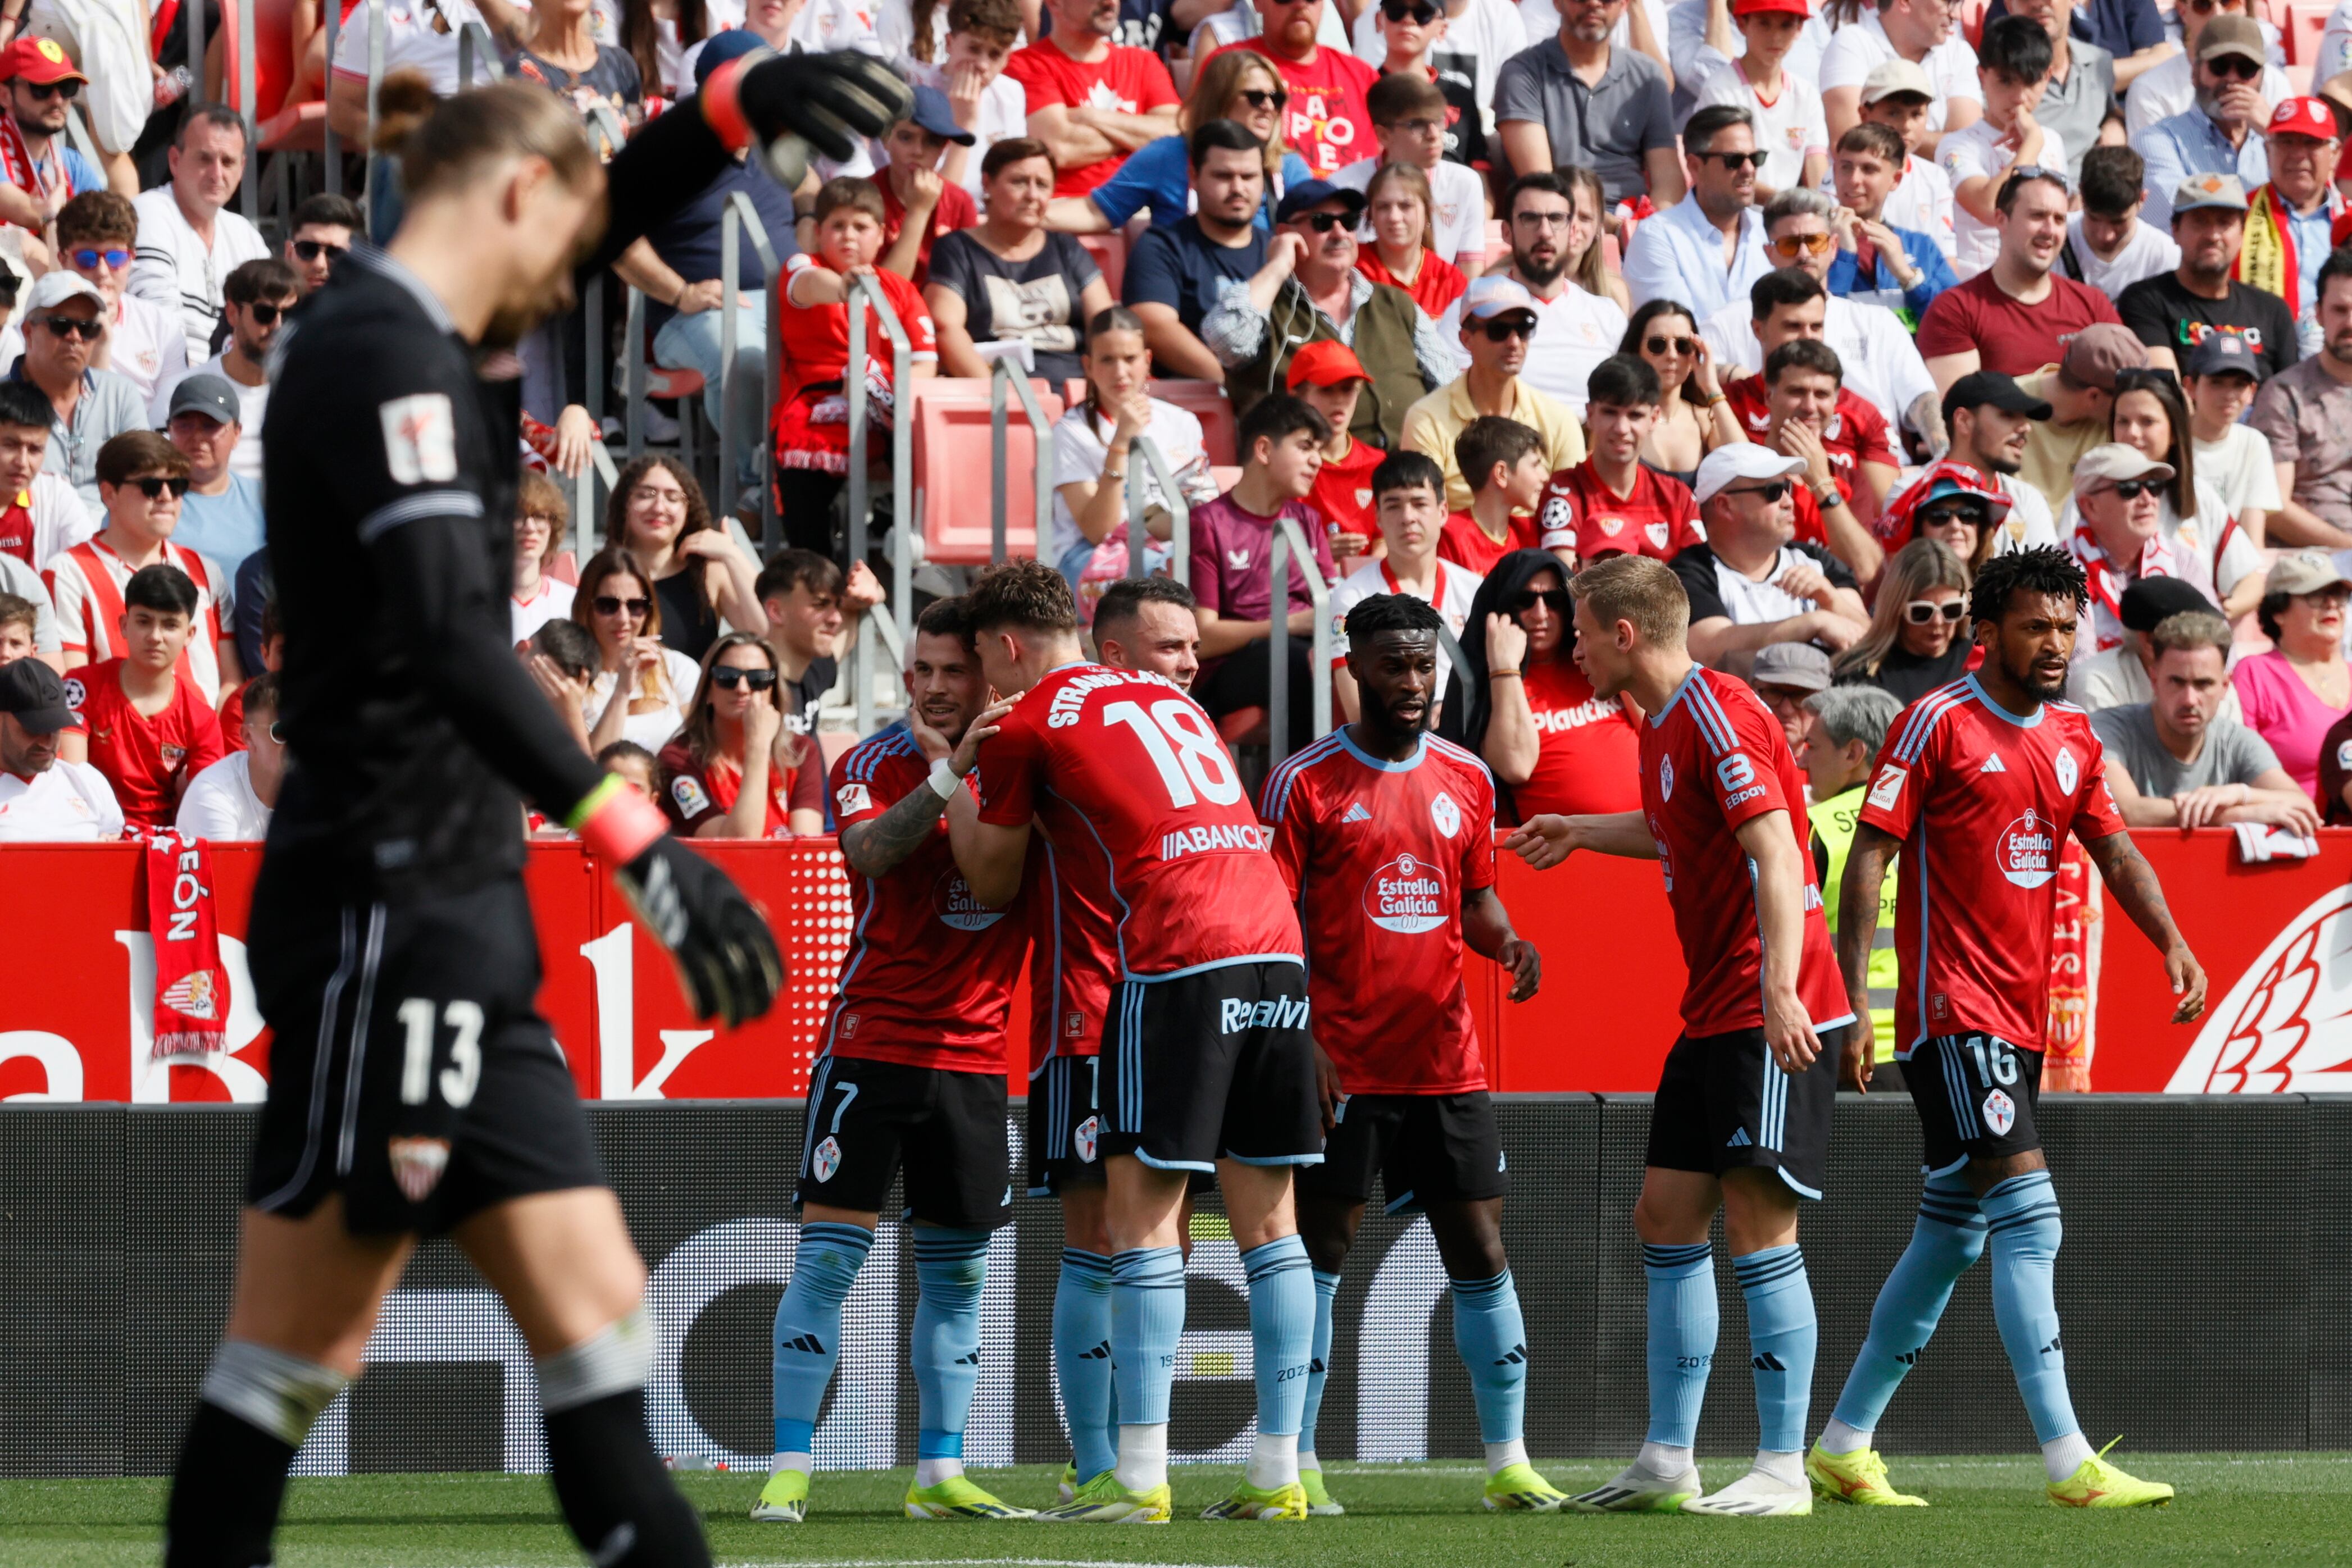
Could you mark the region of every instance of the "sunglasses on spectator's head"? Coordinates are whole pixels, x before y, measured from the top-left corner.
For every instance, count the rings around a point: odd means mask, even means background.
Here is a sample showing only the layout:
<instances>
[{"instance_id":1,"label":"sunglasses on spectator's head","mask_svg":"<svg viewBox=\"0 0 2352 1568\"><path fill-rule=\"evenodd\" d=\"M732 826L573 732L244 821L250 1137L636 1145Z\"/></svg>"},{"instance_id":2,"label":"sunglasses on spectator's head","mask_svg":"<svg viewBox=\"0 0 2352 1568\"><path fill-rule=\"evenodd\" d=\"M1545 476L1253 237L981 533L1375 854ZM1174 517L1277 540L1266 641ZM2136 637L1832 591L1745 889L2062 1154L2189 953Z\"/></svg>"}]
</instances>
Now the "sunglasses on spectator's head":
<instances>
[{"instance_id":1,"label":"sunglasses on spectator's head","mask_svg":"<svg viewBox=\"0 0 2352 1568\"><path fill-rule=\"evenodd\" d=\"M1786 478L1770 481L1759 486L1728 487L1721 494L1737 495L1756 495L1767 504L1779 503L1791 489L1791 482Z\"/></svg>"},{"instance_id":2,"label":"sunglasses on spectator's head","mask_svg":"<svg viewBox=\"0 0 2352 1568\"><path fill-rule=\"evenodd\" d=\"M332 258L339 258L348 253L349 247L318 240L295 240L292 247L297 257L305 263L315 262L323 255Z\"/></svg>"},{"instance_id":3,"label":"sunglasses on spectator's head","mask_svg":"<svg viewBox=\"0 0 2352 1568\"><path fill-rule=\"evenodd\" d=\"M2243 81L2252 81L2261 78L2265 68L2264 64L2242 56L2229 55L2208 59L2203 62L2207 70L2216 77Z\"/></svg>"},{"instance_id":4,"label":"sunglasses on spectator's head","mask_svg":"<svg viewBox=\"0 0 2352 1568\"><path fill-rule=\"evenodd\" d=\"M1718 159L1728 172L1737 172L1744 163L1759 170L1769 155L1762 151L1748 152L1708 152L1691 154L1700 159Z\"/></svg>"},{"instance_id":5,"label":"sunglasses on spectator's head","mask_svg":"<svg viewBox=\"0 0 2352 1568\"><path fill-rule=\"evenodd\" d=\"M1939 619L1957 623L1963 618L1965 608L1963 601L1956 600L1943 601L1914 601L1906 602L1904 608L1905 619L1913 625L1927 625Z\"/></svg>"},{"instance_id":6,"label":"sunglasses on spectator's head","mask_svg":"<svg viewBox=\"0 0 2352 1568\"><path fill-rule=\"evenodd\" d=\"M77 336L86 340L94 340L101 335L104 327L98 319L59 315L51 315L43 319L43 325L55 336L61 339Z\"/></svg>"},{"instance_id":7,"label":"sunglasses on spectator's head","mask_svg":"<svg viewBox=\"0 0 2352 1568\"><path fill-rule=\"evenodd\" d=\"M68 102L77 98L83 85L80 81L68 79L52 84L23 83L26 89L37 100L46 100L55 98L60 98Z\"/></svg>"},{"instance_id":8,"label":"sunglasses on spectator's head","mask_svg":"<svg viewBox=\"0 0 2352 1568\"><path fill-rule=\"evenodd\" d=\"M1433 22L1443 14L1440 8L1423 0L1382 0L1381 10L1384 16L1391 22L1401 22L1409 19L1419 25L1427 26Z\"/></svg>"},{"instance_id":9,"label":"sunglasses on spectator's head","mask_svg":"<svg viewBox=\"0 0 2352 1568\"><path fill-rule=\"evenodd\" d=\"M1237 94L1251 109L1262 110L1270 108L1279 112L1287 105L1288 94L1284 89L1243 89Z\"/></svg>"},{"instance_id":10,"label":"sunglasses on spectator's head","mask_svg":"<svg viewBox=\"0 0 2352 1568\"><path fill-rule=\"evenodd\" d=\"M158 499L167 489L173 497L184 497L190 487L191 481L188 476L133 476L124 482L127 486L136 487L150 502Z\"/></svg>"},{"instance_id":11,"label":"sunglasses on spectator's head","mask_svg":"<svg viewBox=\"0 0 2352 1568\"><path fill-rule=\"evenodd\" d=\"M2137 500L2143 494L2161 497L2163 487L2160 483L2152 479L2135 479L2116 482L2110 487L2117 497L2126 501Z\"/></svg>"},{"instance_id":12,"label":"sunglasses on spectator's head","mask_svg":"<svg viewBox=\"0 0 2352 1568\"><path fill-rule=\"evenodd\" d=\"M290 303L271 303L256 302L243 306L257 326L268 327L277 322L280 317L292 308Z\"/></svg>"},{"instance_id":13,"label":"sunglasses on spectator's head","mask_svg":"<svg viewBox=\"0 0 2352 1568\"><path fill-rule=\"evenodd\" d=\"M133 254L129 248L115 246L102 249L90 247L76 247L68 254L74 267L84 270L96 270L101 264L110 269L129 265Z\"/></svg>"},{"instance_id":14,"label":"sunglasses on spectator's head","mask_svg":"<svg viewBox=\"0 0 2352 1568\"><path fill-rule=\"evenodd\" d=\"M1689 356L1696 351L1696 342L1692 337L1653 335L1646 339L1644 344L1645 350L1654 355L1664 355L1670 351L1679 355Z\"/></svg>"},{"instance_id":15,"label":"sunglasses on spectator's head","mask_svg":"<svg viewBox=\"0 0 2352 1568\"><path fill-rule=\"evenodd\" d=\"M2044 181L2053 183L2062 191L2071 194L2073 187L2063 168L2032 164L2012 166L2004 178L1996 195L1996 206L2000 207L2028 181Z\"/></svg>"},{"instance_id":16,"label":"sunglasses on spectator's head","mask_svg":"<svg viewBox=\"0 0 2352 1568\"><path fill-rule=\"evenodd\" d=\"M711 680L719 688L730 690L741 685L754 692L766 691L774 686L777 679L776 672L771 669L720 666L711 670Z\"/></svg>"},{"instance_id":17,"label":"sunglasses on spectator's head","mask_svg":"<svg viewBox=\"0 0 2352 1568\"><path fill-rule=\"evenodd\" d=\"M1570 592L1564 587L1540 591L1524 591L1513 597L1506 606L1512 614L1519 614L1534 609L1539 601L1555 614L1567 614L1570 600Z\"/></svg>"},{"instance_id":18,"label":"sunglasses on spectator's head","mask_svg":"<svg viewBox=\"0 0 2352 1568\"><path fill-rule=\"evenodd\" d=\"M1768 242L1769 248L1783 260L1793 260L1801 255L1818 255L1827 251L1834 242L1832 235L1827 233L1783 236Z\"/></svg>"},{"instance_id":19,"label":"sunglasses on spectator's head","mask_svg":"<svg viewBox=\"0 0 2352 1568\"><path fill-rule=\"evenodd\" d=\"M1342 212L1315 212L1302 214L1295 220L1318 234L1329 233L1332 229L1351 226L1352 219L1349 214Z\"/></svg>"},{"instance_id":20,"label":"sunglasses on spectator's head","mask_svg":"<svg viewBox=\"0 0 2352 1568\"><path fill-rule=\"evenodd\" d=\"M1537 323L1533 318L1524 315L1515 315L1485 321L1482 325L1485 334L1491 342L1501 343L1514 337L1531 340L1537 330Z\"/></svg>"},{"instance_id":21,"label":"sunglasses on spectator's head","mask_svg":"<svg viewBox=\"0 0 2352 1568\"><path fill-rule=\"evenodd\" d=\"M592 601L596 613L611 615L625 612L633 618L642 618L650 612L651 601L648 598L631 598L625 600L615 595L597 595Z\"/></svg>"}]
</instances>

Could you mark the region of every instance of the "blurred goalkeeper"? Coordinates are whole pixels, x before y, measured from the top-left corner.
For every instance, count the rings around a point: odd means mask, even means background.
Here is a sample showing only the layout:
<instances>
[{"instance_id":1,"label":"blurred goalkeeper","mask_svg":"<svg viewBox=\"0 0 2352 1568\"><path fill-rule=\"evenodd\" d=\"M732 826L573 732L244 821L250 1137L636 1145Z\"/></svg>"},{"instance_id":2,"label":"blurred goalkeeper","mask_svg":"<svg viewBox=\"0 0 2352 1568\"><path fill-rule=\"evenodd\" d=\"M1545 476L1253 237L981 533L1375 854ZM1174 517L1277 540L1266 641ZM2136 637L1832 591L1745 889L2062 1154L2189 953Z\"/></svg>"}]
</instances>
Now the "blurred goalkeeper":
<instances>
[{"instance_id":1,"label":"blurred goalkeeper","mask_svg":"<svg viewBox=\"0 0 2352 1568\"><path fill-rule=\"evenodd\" d=\"M646 1275L602 1172L563 1059L533 1004L539 961L522 878L521 796L570 826L615 873L651 933L671 951L697 1014L732 1026L769 1009L783 969L766 924L723 875L667 836L660 811L582 753L511 654L504 591L517 465L515 384L479 381L475 361L569 304L574 263L597 269L751 142L788 179L814 147L839 158L907 110L905 85L866 56L759 56L722 67L698 98L648 127L605 171L564 101L528 83L497 86L434 105L421 78L397 73L382 85L379 146L400 156L408 212L387 249L356 248L281 340L267 478L270 547L286 633L281 712L291 755L250 917L251 967L261 1010L274 1030L271 1084L249 1178L236 1300L184 1448L167 1513L166 1568L252 1568L268 1563L288 1466L320 1414L356 1374L379 1306L421 1235L448 1233L503 1297L537 1363L552 1485L574 1537L602 1568L709 1564L699 1525L648 1443L643 1405L654 1333L639 1302Z\"/></svg>"}]
</instances>

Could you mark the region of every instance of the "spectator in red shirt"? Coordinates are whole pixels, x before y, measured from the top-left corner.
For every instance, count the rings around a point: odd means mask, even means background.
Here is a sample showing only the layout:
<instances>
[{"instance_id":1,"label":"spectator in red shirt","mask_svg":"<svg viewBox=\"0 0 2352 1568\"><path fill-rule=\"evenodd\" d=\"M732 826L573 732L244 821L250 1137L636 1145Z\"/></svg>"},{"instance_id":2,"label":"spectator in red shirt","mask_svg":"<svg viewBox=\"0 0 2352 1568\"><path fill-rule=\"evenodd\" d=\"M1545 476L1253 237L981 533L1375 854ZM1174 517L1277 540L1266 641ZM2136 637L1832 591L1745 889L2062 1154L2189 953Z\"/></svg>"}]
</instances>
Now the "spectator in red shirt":
<instances>
[{"instance_id":1,"label":"spectator in red shirt","mask_svg":"<svg viewBox=\"0 0 2352 1568\"><path fill-rule=\"evenodd\" d=\"M1805 464L1796 493L1797 538L1824 545L1866 585L1874 580L1884 562L1885 550L1849 502L1832 443L1841 435L1868 440L1845 428L1842 364L1833 350L1817 339L1792 339L1769 352L1763 375L1767 424L1752 437L1757 443ZM1886 448L1864 446L1857 467L1883 466L1890 476L1894 466L1869 455ZM1874 428L1882 444L1885 427L1880 420Z\"/></svg>"},{"instance_id":2,"label":"spectator in red shirt","mask_svg":"<svg viewBox=\"0 0 2352 1568\"><path fill-rule=\"evenodd\" d=\"M1450 515L1440 535L1437 555L1484 577L1503 556L1513 550L1539 548L1536 512L1553 470L1539 431L1503 416L1481 415L1468 422L1453 444L1457 466L1472 491L1470 509Z\"/></svg>"},{"instance_id":3,"label":"spectator in red shirt","mask_svg":"<svg viewBox=\"0 0 2352 1568\"><path fill-rule=\"evenodd\" d=\"M1637 354L1619 353L1598 365L1590 376L1587 420L1590 447L1586 461L1551 476L1538 513L1541 547L1577 564L1589 564L1610 554L1636 553L1665 560L1701 539L1695 500L1686 486L1643 465L1640 455L1661 413L1662 391L1656 371Z\"/></svg>"},{"instance_id":4,"label":"spectator in red shirt","mask_svg":"<svg viewBox=\"0 0 2352 1568\"><path fill-rule=\"evenodd\" d=\"M1844 383L1842 362L1834 413L1819 427L1841 490L1863 524L1875 526L1901 468L1886 416ZM1824 341L1828 297L1821 281L1802 267L1788 267L1767 274L1750 287L1750 321L1763 362L1782 344L1801 338ZM1722 389L1733 413L1749 440L1764 441L1772 426L1765 376L1760 372L1734 379Z\"/></svg>"},{"instance_id":5,"label":"spectator in red shirt","mask_svg":"<svg viewBox=\"0 0 2352 1568\"><path fill-rule=\"evenodd\" d=\"M758 636L732 632L711 646L682 733L659 753L664 785L662 803L685 835L700 838L763 839L814 835L823 831L824 770L806 757L811 744L788 731L776 701L780 674L774 654Z\"/></svg>"},{"instance_id":6,"label":"spectator in red shirt","mask_svg":"<svg viewBox=\"0 0 2352 1568\"><path fill-rule=\"evenodd\" d=\"M876 181L885 206L884 226L887 246L879 265L920 287L926 283L933 243L940 235L971 227L981 220L972 194L961 184L950 184L938 170L948 145L972 146L976 135L958 126L945 95L935 88L915 87L912 114L889 125L881 141L889 161Z\"/></svg>"},{"instance_id":7,"label":"spectator in red shirt","mask_svg":"<svg viewBox=\"0 0 2352 1568\"><path fill-rule=\"evenodd\" d=\"M1380 73L1350 52L1318 47L1318 37L1326 0L1255 0L1265 29L1261 36L1228 47L1265 55L1279 71L1289 96L1285 126L1286 139L1318 177L1327 178L1376 147L1366 97Z\"/></svg>"},{"instance_id":8,"label":"spectator in red shirt","mask_svg":"<svg viewBox=\"0 0 2352 1568\"><path fill-rule=\"evenodd\" d=\"M89 761L107 779L128 822L135 828L167 827L174 820L181 794L193 778L226 754L218 718L193 681L178 676L180 660L198 627L199 597L194 582L176 567L158 563L134 573L123 591L122 656L77 670L66 685L68 704L83 721L83 733L63 736L60 747L68 761Z\"/></svg>"},{"instance_id":9,"label":"spectator in red shirt","mask_svg":"<svg viewBox=\"0 0 2352 1568\"><path fill-rule=\"evenodd\" d=\"M2037 166L2008 172L1994 203L2000 246L1991 267L1938 296L1921 319L1915 341L1940 395L1963 376L1979 370L2021 377L2060 361L2067 342L2084 327L2096 322L2121 324L2116 308L2106 295L2053 272L2068 237L2070 193L2063 174Z\"/></svg>"},{"instance_id":10,"label":"spectator in red shirt","mask_svg":"<svg viewBox=\"0 0 2352 1568\"><path fill-rule=\"evenodd\" d=\"M1350 347L1334 340L1304 345L1296 351L1285 375L1289 391L1322 416L1332 430L1309 500L1323 518L1336 568L1343 577L1357 559L1371 551L1378 536L1372 517L1371 473L1387 455L1383 450L1349 434L1359 402L1370 384L1369 376Z\"/></svg>"},{"instance_id":11,"label":"spectator in red shirt","mask_svg":"<svg viewBox=\"0 0 2352 1568\"><path fill-rule=\"evenodd\" d=\"M1054 26L1045 37L1013 54L1003 71L1026 90L1029 135L1048 146L1059 172L1055 196L1082 196L1106 182L1128 156L1149 142L1177 131L1180 99L1166 67L1150 50L1111 43L1120 23L1120 0L1046 0Z\"/></svg>"},{"instance_id":12,"label":"spectator in red shirt","mask_svg":"<svg viewBox=\"0 0 2352 1568\"><path fill-rule=\"evenodd\" d=\"M1410 163L1391 163L1373 172L1367 185L1367 222L1372 239L1357 253L1356 268L1375 283L1391 285L1407 292L1426 315L1437 321L1467 291L1468 278L1459 267L1433 251L1435 200L1426 172Z\"/></svg>"}]
</instances>

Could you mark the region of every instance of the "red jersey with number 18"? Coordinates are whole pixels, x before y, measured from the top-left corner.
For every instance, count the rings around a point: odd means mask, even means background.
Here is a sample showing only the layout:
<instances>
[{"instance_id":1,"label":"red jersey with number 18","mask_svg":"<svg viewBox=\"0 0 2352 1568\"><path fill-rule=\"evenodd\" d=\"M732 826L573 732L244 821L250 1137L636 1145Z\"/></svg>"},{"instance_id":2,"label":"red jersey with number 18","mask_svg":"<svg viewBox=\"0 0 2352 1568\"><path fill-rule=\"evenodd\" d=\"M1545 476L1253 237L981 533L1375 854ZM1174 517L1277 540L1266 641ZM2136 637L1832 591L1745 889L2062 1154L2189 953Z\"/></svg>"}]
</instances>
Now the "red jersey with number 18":
<instances>
[{"instance_id":1,"label":"red jersey with number 18","mask_svg":"<svg viewBox=\"0 0 2352 1568\"><path fill-rule=\"evenodd\" d=\"M1798 994L1817 1030L1851 1022L1852 1014L1837 971L1809 847L1803 778L1790 752L1781 726L1746 684L1732 676L1696 665L1662 712L1640 727L1642 806L1657 849L1689 977L1681 1009L1687 1034L1697 1038L1761 1026L1763 941L1754 890L1755 868L1736 831L1751 819L1777 810L1783 813L1804 871L1803 941Z\"/></svg>"},{"instance_id":2,"label":"red jersey with number 18","mask_svg":"<svg viewBox=\"0 0 2352 1568\"><path fill-rule=\"evenodd\" d=\"M821 1053L950 1071L1003 1073L1006 1071L1008 1011L1030 940L1025 912L1018 906L990 908L978 904L956 865L943 814L926 841L880 880L849 871L855 928L823 1034ZM830 779L840 831L880 817L908 792L929 789L929 764L906 727L897 724L863 741L836 760Z\"/></svg>"},{"instance_id":3,"label":"red jersey with number 18","mask_svg":"<svg viewBox=\"0 0 2352 1568\"><path fill-rule=\"evenodd\" d=\"M2082 709L2062 702L2044 703L2029 719L2011 715L1992 703L1973 675L1929 693L1895 717L1865 800L1860 821L1902 840L1895 946L1903 960L1895 1019L1898 1059L1930 1036L1984 1032L2027 1050L2042 1048L2061 852L2068 831L2085 841L2126 831L2105 780L2103 746Z\"/></svg>"},{"instance_id":4,"label":"red jersey with number 18","mask_svg":"<svg viewBox=\"0 0 2352 1568\"><path fill-rule=\"evenodd\" d=\"M1062 855L1088 843L1098 848L1121 978L1150 979L1255 959L1304 959L1297 923L1234 764L1207 714L1180 688L1156 674L1075 663L1051 672L1024 695L983 747L979 770L982 821L1007 827L1036 821Z\"/></svg>"},{"instance_id":5,"label":"red jersey with number 18","mask_svg":"<svg viewBox=\"0 0 2352 1568\"><path fill-rule=\"evenodd\" d=\"M1494 884L1494 785L1485 763L1457 745L1429 736L1405 762L1388 762L1362 753L1343 730L1314 742L1268 777L1262 800L1275 862L1297 897L1307 942L1315 1039L1333 1059L1347 1094L1452 1094L1487 1087L1463 981L1462 904L1465 894Z\"/></svg>"}]
</instances>

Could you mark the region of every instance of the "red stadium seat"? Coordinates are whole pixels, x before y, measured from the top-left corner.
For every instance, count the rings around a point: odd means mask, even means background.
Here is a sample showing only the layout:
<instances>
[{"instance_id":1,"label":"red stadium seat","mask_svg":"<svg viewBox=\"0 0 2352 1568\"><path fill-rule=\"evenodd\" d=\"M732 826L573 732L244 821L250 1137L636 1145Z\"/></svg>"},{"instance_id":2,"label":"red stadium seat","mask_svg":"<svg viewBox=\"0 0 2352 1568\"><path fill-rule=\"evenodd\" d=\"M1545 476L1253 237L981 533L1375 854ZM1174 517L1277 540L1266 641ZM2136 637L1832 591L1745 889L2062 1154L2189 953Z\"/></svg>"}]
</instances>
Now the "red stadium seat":
<instances>
[{"instance_id":1,"label":"red stadium seat","mask_svg":"<svg viewBox=\"0 0 2352 1568\"><path fill-rule=\"evenodd\" d=\"M1222 387L1201 380L1153 380L1149 388L1150 394L1195 414L1203 427L1203 442L1213 465L1235 463L1237 420L1229 399Z\"/></svg>"},{"instance_id":2,"label":"red stadium seat","mask_svg":"<svg viewBox=\"0 0 2352 1568\"><path fill-rule=\"evenodd\" d=\"M1601 238L1602 255L1605 270L1612 275L1622 275L1622 256L1620 244L1617 235L1604 233Z\"/></svg>"},{"instance_id":3,"label":"red stadium seat","mask_svg":"<svg viewBox=\"0 0 2352 1568\"><path fill-rule=\"evenodd\" d=\"M990 382L977 379L940 378L913 383L913 504L920 521L925 559L941 563L982 564L991 560L993 493ZM1009 412L1006 454L1007 550L1011 557L1035 557L1041 546L1034 530L1035 438L1016 402ZM1060 418L1064 401L1039 380L1030 382L1048 422Z\"/></svg>"},{"instance_id":4,"label":"red stadium seat","mask_svg":"<svg viewBox=\"0 0 2352 1568\"><path fill-rule=\"evenodd\" d=\"M315 152L324 151L325 105L320 99L288 106L259 124L257 139L264 152Z\"/></svg>"},{"instance_id":5,"label":"red stadium seat","mask_svg":"<svg viewBox=\"0 0 2352 1568\"><path fill-rule=\"evenodd\" d=\"M2290 5L2285 21L2282 27L2285 56L2290 63L2309 68L2316 65L2320 40L2326 27L2332 7L2325 4L2314 5L2303 2Z\"/></svg>"},{"instance_id":6,"label":"red stadium seat","mask_svg":"<svg viewBox=\"0 0 2352 1568\"><path fill-rule=\"evenodd\" d=\"M1120 298L1128 246L1124 233L1114 232L1079 235L1080 241L1099 267L1113 301Z\"/></svg>"},{"instance_id":7,"label":"red stadium seat","mask_svg":"<svg viewBox=\"0 0 2352 1568\"><path fill-rule=\"evenodd\" d=\"M545 575L574 587L578 585L578 565L573 550L566 549L560 552L545 568Z\"/></svg>"},{"instance_id":8,"label":"red stadium seat","mask_svg":"<svg viewBox=\"0 0 2352 1568\"><path fill-rule=\"evenodd\" d=\"M1484 267L1490 270L1510 256L1510 245L1506 225L1502 218L1488 219L1486 228L1486 246L1484 259Z\"/></svg>"},{"instance_id":9,"label":"red stadium seat","mask_svg":"<svg viewBox=\"0 0 2352 1568\"><path fill-rule=\"evenodd\" d=\"M1960 16L1961 27L1971 49L1979 46L1990 0L1963 0Z\"/></svg>"}]
</instances>

